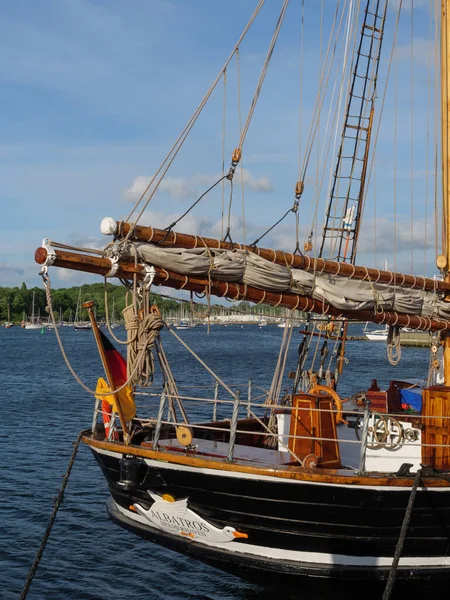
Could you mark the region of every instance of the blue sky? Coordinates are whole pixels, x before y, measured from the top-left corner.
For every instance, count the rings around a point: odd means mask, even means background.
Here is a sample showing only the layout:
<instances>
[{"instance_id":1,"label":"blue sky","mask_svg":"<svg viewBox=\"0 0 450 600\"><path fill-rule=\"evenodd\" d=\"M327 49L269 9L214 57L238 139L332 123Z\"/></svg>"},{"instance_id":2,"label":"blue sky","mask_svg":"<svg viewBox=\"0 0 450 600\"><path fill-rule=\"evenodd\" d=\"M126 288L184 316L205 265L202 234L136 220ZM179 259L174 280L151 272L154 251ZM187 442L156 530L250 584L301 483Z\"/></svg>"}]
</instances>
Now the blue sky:
<instances>
[{"instance_id":1,"label":"blue sky","mask_svg":"<svg viewBox=\"0 0 450 600\"><path fill-rule=\"evenodd\" d=\"M0 33L3 51L0 58L0 154L1 188L0 285L39 284L33 252L44 237L75 244L102 245L98 227L103 216L125 218L144 183L155 170L216 76L257 4L256 0L19 0L0 4ZM246 238L249 243L291 206L298 173L299 111L300 0L291 2L244 149ZM415 174L411 178L410 121L402 107L410 101L410 12L406 1L396 63L400 123L397 132L397 190L398 248L409 242L409 199L412 185L423 206L414 215L416 237L421 238L424 228L433 229L432 223L425 224L423 202L426 165L423 154L427 125L426 70L430 45L425 41L430 29L428 2L416 0L414 55L415 107L414 141L423 148L415 158ZM221 174L223 87L221 83L145 215L145 222L165 227ZM373 254L373 231L368 229L362 244L361 262L380 263L392 249L393 163L393 95L386 100L386 126L380 130L377 164L378 249L376 260ZM319 23L322 3L324 39L329 31L337 0L305 0L303 131L305 141L314 104L319 70ZM246 115L282 1L268 0L240 50L242 120ZM221 189L202 202L178 229L220 236ZM237 68L234 60L227 74L227 106L226 165L238 140L237 95ZM265 241L265 245L293 250L293 219L287 220ZM236 174L232 239L243 241L241 192ZM95 281L92 276L54 270L52 276L55 287ZM301 231L309 230L311 194L302 200ZM415 240L421 265L434 263L433 248L423 257L423 242ZM397 267L409 271L410 255L406 252L398 257ZM310 190L320 168L313 162L307 180ZM369 228L374 216L369 193L366 215ZM392 20L386 34L386 47L390 50ZM435 177L429 164L429 179ZM323 207L317 215L321 224Z\"/></svg>"}]
</instances>

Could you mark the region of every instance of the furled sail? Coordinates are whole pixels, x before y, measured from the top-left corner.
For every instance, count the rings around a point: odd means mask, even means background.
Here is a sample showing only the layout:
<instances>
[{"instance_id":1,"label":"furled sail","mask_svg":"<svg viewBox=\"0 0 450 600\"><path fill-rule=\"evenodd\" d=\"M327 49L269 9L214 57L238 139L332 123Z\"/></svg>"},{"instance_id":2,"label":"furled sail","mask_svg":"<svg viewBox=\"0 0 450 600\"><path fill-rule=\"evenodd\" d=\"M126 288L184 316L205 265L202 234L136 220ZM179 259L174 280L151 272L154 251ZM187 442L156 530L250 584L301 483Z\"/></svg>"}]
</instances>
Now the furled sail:
<instances>
[{"instance_id":1,"label":"furled sail","mask_svg":"<svg viewBox=\"0 0 450 600\"><path fill-rule=\"evenodd\" d=\"M161 242L142 242L143 234L137 235L130 224L118 224L108 219L109 224L116 224L114 228L102 225L102 231L116 236L115 243L108 245L101 257L58 250L48 245L36 252L36 262L46 265L50 264L128 279L135 274L153 284L205 293L234 300L246 300L317 313L375 322L406 326L433 331L450 329L450 304L445 300L450 285L442 281L405 275L306 257L273 250L266 250L148 228ZM168 247L173 239L179 241L172 244L185 247Z\"/></svg>"}]
</instances>

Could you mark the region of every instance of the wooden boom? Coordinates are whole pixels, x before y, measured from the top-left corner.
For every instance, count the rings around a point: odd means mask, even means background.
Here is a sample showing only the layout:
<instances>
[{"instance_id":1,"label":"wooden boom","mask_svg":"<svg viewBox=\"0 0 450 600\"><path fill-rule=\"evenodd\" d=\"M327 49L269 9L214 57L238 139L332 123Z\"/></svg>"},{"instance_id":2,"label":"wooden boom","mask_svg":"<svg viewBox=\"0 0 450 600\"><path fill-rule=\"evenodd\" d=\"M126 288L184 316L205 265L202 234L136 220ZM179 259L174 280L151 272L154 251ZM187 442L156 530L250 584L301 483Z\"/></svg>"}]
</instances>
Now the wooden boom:
<instances>
[{"instance_id":1,"label":"wooden boom","mask_svg":"<svg viewBox=\"0 0 450 600\"><path fill-rule=\"evenodd\" d=\"M230 300L246 300L256 303L263 303L274 306L280 306L305 312L310 312L362 321L369 321L374 323L404 326L420 330L450 332L450 325L449 321L392 312L375 313L371 310L349 311L342 311L324 302L289 292L283 293L269 292L247 285L220 281L206 278L187 276L163 269L155 266L153 284L158 285L163 285L176 289L183 289L199 293L210 293L215 296L224 297ZM59 267L93 273L105 276L111 272L111 261L107 258L54 249L51 264ZM131 280L135 273L140 281L145 277L146 272L143 266L122 260L119 264L114 276L119 278ZM47 249L42 247L36 250L35 259L38 264L45 265L49 256Z\"/></svg>"},{"instance_id":2,"label":"wooden boom","mask_svg":"<svg viewBox=\"0 0 450 600\"><path fill-rule=\"evenodd\" d=\"M311 258L307 256L276 250L227 242L216 239L186 234L137 225L126 222L116 222L108 218L103 221L110 225L108 233L120 239L130 234L130 239L144 242L153 243L163 247L171 247L191 249L207 247L213 249L233 250L242 249L260 256L274 263L300 269L306 271L318 273L338 274L352 278L377 282L416 289L450 291L450 283L428 278L381 270L318 258ZM106 232L102 226L102 232Z\"/></svg>"}]
</instances>

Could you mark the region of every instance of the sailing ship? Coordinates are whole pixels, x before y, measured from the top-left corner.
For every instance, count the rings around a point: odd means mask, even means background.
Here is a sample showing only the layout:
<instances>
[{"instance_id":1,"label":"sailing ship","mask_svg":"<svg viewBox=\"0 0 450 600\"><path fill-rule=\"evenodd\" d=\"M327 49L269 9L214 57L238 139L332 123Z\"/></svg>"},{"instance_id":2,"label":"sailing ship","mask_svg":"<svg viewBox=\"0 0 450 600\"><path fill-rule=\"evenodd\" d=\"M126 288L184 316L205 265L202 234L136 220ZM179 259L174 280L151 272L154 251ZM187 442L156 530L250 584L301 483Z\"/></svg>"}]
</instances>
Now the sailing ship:
<instances>
[{"instance_id":1,"label":"sailing ship","mask_svg":"<svg viewBox=\"0 0 450 600\"><path fill-rule=\"evenodd\" d=\"M344 584L348 597L395 591L437 592L450 582L450 236L448 155L450 93L448 72L450 0L437 4L441 18L442 149L444 241L437 263L441 279L359 265L356 259L377 131L375 124L385 98L379 68L388 16L394 17L390 38L392 53L398 38L400 3L396 14L386 0L336 3L329 44L318 85L318 112L323 112L325 98L338 104L341 132L336 164L330 182L322 234L316 235L315 218L301 250L298 237L293 253L260 245L233 242L227 224L221 239L184 234L176 222L162 230L138 222L174 157L170 153L135 209L135 220L103 219L101 232L113 237L102 256L44 242L35 255L48 291L50 265L115 277L140 291L124 312L128 335L126 362L97 327L91 303L86 303L106 375L98 381L93 424L83 435L110 487L109 514L114 522L144 538L248 579L287 582L304 578L335 591ZM160 285L204 295L282 307L289 312L270 388L261 402L226 383L169 327L169 331L204 365L215 386L214 395L194 397L191 389L183 396L164 351L159 333L164 323L148 296ZM347 328L350 321L369 322L390 328L390 356L398 346L400 326L431 332L430 369L422 385L397 379L381 390L376 379L345 408L337 390L344 367ZM249 113L227 173L218 181L230 185L239 172L246 134L287 8L283 2ZM280 395L292 325L299 311L311 315L304 326L290 394ZM157 353L164 380L159 398L146 414L137 414L133 395L152 381L150 353ZM343 50L337 69L343 93L325 94L333 51ZM295 186L294 205L286 212L298 222L300 202L307 193L306 165ZM264 2L260 2L211 89L223 78ZM189 411L193 401L203 408L202 417L194 419ZM310 132L311 140L321 131L314 112ZM354 457L343 459L345 443ZM311 156L313 145L308 143L304 154ZM377 374L359 373L361 381ZM197 111L179 141L198 117ZM386 91L389 70L383 72Z\"/></svg>"}]
</instances>

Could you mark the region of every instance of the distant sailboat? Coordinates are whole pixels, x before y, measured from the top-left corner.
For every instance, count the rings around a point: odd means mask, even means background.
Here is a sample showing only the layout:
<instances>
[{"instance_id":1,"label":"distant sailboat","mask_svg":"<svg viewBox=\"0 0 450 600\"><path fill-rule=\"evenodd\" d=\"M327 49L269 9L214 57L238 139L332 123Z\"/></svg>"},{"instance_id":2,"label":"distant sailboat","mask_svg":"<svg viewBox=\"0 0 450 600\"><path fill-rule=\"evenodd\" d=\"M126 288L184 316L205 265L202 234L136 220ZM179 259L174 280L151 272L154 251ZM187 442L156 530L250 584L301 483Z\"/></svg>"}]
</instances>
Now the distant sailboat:
<instances>
[{"instance_id":1,"label":"distant sailboat","mask_svg":"<svg viewBox=\"0 0 450 600\"><path fill-rule=\"evenodd\" d=\"M24 321L22 322L22 326L25 330L26 329L40 330L42 325L40 322L40 319L35 316L35 291L33 291L32 298L32 305L31 314L29 320L30 321Z\"/></svg>"},{"instance_id":2,"label":"distant sailboat","mask_svg":"<svg viewBox=\"0 0 450 600\"><path fill-rule=\"evenodd\" d=\"M91 330L92 328L91 324L89 323L90 322L78 320L80 319L81 309L81 290L80 288L77 304L75 316L74 327L77 330Z\"/></svg>"},{"instance_id":3,"label":"distant sailboat","mask_svg":"<svg viewBox=\"0 0 450 600\"><path fill-rule=\"evenodd\" d=\"M11 306L9 301L8 304L8 315L7 320L4 325L5 328L7 329L12 328L14 324L11 320Z\"/></svg>"},{"instance_id":4,"label":"distant sailboat","mask_svg":"<svg viewBox=\"0 0 450 600\"><path fill-rule=\"evenodd\" d=\"M388 335L388 329L387 325L384 329L380 329L369 331L371 330L367 330L367 322L366 325L364 329L364 334L367 339L371 341L387 341Z\"/></svg>"}]
</instances>

